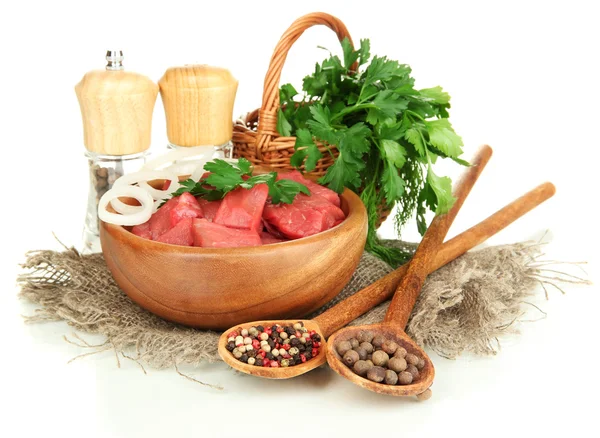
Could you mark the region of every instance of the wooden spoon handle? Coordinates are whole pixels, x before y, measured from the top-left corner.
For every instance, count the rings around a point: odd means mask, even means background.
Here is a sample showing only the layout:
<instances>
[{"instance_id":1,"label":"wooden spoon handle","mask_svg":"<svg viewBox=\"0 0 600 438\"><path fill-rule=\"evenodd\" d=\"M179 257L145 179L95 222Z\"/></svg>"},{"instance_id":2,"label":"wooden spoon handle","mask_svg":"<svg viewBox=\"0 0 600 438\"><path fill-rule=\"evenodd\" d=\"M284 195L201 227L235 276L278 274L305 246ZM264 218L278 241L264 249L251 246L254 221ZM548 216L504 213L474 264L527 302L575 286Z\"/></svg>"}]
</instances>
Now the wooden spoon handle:
<instances>
[{"instance_id":1,"label":"wooden spoon handle","mask_svg":"<svg viewBox=\"0 0 600 438\"><path fill-rule=\"evenodd\" d=\"M384 321L404 330L428 272L428 266L434 255L443 242L457 214L492 154L492 149L486 145L479 149L470 167L465 171L455 187L454 194L456 199L452 208L445 214L436 216L430 224L409 264L406 274L402 279L386 314Z\"/></svg>"},{"instance_id":2,"label":"wooden spoon handle","mask_svg":"<svg viewBox=\"0 0 600 438\"><path fill-rule=\"evenodd\" d=\"M555 191L554 185L547 182L537 187L506 206L476 225L442 245L428 268L429 273L435 271L471 249L482 243L554 195ZM314 319L318 324L321 332L326 338L366 312L391 297L407 270L407 265L403 265L394 271L334 306L318 316Z\"/></svg>"}]
</instances>

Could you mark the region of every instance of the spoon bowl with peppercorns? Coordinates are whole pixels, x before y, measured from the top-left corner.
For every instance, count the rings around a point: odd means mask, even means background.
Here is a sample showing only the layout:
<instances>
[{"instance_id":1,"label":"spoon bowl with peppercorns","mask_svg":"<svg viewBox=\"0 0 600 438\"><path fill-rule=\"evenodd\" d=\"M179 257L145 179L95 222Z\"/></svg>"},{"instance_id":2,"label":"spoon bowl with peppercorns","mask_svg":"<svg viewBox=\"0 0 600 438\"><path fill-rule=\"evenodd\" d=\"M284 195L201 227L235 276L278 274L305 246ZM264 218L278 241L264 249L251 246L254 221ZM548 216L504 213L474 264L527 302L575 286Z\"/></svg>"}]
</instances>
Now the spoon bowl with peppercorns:
<instances>
[{"instance_id":1,"label":"spoon bowl with peppercorns","mask_svg":"<svg viewBox=\"0 0 600 438\"><path fill-rule=\"evenodd\" d=\"M377 393L398 396L408 396L415 395L422 400L428 399L431 395L430 387L435 375L433 364L426 354L404 331L429 270L429 265L441 248L446 235L455 217L493 152L487 145L478 150L471 167L467 170L456 186L454 194L456 199L452 208L445 214L437 215L428 228L395 292L383 322L369 326L347 327L329 337L327 349L327 360L332 369L355 384Z\"/></svg>"}]
</instances>

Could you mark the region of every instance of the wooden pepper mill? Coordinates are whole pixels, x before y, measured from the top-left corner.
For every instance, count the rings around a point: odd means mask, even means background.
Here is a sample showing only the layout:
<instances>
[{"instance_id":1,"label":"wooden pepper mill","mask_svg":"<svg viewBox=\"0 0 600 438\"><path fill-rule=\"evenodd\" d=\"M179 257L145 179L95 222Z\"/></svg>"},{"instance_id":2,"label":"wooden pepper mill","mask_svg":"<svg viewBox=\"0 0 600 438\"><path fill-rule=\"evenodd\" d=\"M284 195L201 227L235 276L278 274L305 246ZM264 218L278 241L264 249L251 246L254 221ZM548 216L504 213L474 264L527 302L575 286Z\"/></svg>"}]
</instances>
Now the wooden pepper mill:
<instances>
[{"instance_id":1,"label":"wooden pepper mill","mask_svg":"<svg viewBox=\"0 0 600 438\"><path fill-rule=\"evenodd\" d=\"M159 82L160 91L165 111L167 126L167 136L171 147L181 147L210 146L222 151L227 159L231 156L233 124L232 120L233 106L237 90L238 82L227 69L205 65L187 65L182 67L172 67L167 70Z\"/></svg>"},{"instance_id":2,"label":"wooden pepper mill","mask_svg":"<svg viewBox=\"0 0 600 438\"><path fill-rule=\"evenodd\" d=\"M123 51L107 51L106 59L107 63L105 70L96 70L86 73L80 82L74 87L80 106L83 124L84 142L90 170L90 186L84 232L84 252L94 252L100 250L97 205L102 195L111 188L115 180L127 173L138 170L144 164L147 151L150 147L152 116L159 86L147 77L136 73L123 71Z\"/></svg>"}]
</instances>

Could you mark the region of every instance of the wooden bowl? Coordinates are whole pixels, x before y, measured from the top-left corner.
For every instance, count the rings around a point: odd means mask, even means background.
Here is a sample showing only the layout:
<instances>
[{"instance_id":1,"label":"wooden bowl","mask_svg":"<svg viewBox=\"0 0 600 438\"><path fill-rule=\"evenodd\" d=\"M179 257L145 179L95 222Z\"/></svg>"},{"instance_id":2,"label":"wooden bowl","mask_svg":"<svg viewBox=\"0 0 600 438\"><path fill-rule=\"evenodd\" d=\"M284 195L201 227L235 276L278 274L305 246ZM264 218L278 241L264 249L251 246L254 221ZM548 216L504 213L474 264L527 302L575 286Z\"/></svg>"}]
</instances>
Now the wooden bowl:
<instances>
[{"instance_id":1,"label":"wooden bowl","mask_svg":"<svg viewBox=\"0 0 600 438\"><path fill-rule=\"evenodd\" d=\"M348 216L340 225L321 233L297 240L255 247L233 248L205 248L171 245L140 238L124 227L100 222L100 236L104 258L118 285L130 298L144 308L166 319L186 325L207 329L225 329L243 322L270 319L287 319L300 318L317 309L335 297L349 281L360 260L366 239L367 229L367 215L363 203L355 193L346 189L341 198L341 208Z\"/></svg>"}]
</instances>

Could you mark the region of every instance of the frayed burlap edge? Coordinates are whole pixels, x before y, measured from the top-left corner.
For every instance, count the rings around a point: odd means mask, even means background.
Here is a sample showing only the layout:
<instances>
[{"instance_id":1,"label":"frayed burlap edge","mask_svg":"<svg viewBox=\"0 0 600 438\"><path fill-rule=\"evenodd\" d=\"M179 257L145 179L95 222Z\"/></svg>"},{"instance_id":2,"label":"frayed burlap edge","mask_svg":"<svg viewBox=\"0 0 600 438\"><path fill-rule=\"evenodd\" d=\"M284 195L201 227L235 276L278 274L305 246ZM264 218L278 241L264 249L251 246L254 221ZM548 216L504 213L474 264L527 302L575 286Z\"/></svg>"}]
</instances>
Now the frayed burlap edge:
<instances>
[{"instance_id":1,"label":"frayed burlap edge","mask_svg":"<svg viewBox=\"0 0 600 438\"><path fill-rule=\"evenodd\" d=\"M32 315L24 317L28 323L64 320L78 332L105 335L106 341L99 345L90 345L76 333L66 340L91 351L78 357L111 350L117 355L137 362L145 372L144 365L159 369L173 367L183 376L204 384L180 372L178 366L184 364L194 365L220 360L217 350L218 333L193 329L166 321L137 306L118 288L105 264L101 254L83 255L71 247L63 251L33 251L27 254L23 268L27 271L18 277L21 297L40 306ZM407 331L419 345L430 348L445 358L453 358L465 352L477 354L496 354L499 348L498 338L503 334L517 332L517 323L529 305L527 300L540 284L547 294L548 285L561 289L559 283L590 283L584 279L550 268L559 262L543 261L539 243L522 243L512 245L490 247L467 253L429 276L409 322ZM357 270L345 289L333 300L313 315L320 313L390 272L392 268L372 255L365 253ZM351 324L368 324L381 321L389 303L384 303L356 320ZM414 249L415 245L402 242L392 242L409 250Z\"/></svg>"}]
</instances>

